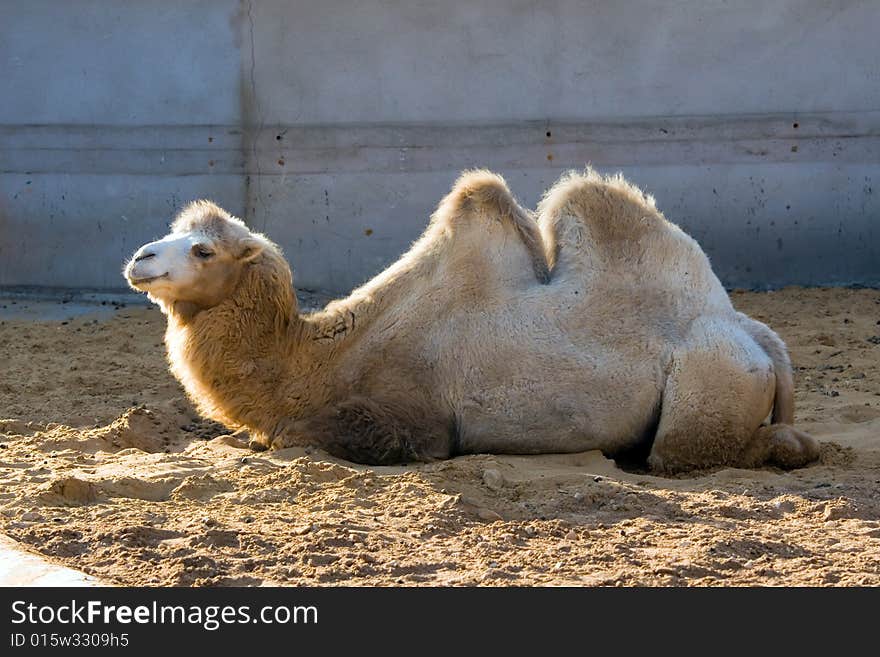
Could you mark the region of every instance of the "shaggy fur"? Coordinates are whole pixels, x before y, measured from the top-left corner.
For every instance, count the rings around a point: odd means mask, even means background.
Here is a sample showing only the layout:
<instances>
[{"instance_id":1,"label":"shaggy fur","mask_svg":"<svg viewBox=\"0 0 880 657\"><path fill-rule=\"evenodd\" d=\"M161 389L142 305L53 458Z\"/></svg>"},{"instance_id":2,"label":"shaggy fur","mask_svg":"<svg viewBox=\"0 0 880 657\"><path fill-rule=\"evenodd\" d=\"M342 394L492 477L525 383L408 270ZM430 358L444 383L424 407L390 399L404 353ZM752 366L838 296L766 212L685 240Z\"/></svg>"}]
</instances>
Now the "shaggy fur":
<instances>
[{"instance_id":1,"label":"shaggy fur","mask_svg":"<svg viewBox=\"0 0 880 657\"><path fill-rule=\"evenodd\" d=\"M517 204L502 178L484 170L464 173L438 207L423 235L401 259L349 296L312 315L298 314L289 267L277 247L211 203L201 202L184 211L165 240L142 247L126 271L132 285L149 293L169 316L166 341L170 366L202 413L233 428L245 428L262 448L314 444L337 456L370 464L446 458L461 452L542 453L600 449L612 456L643 447L654 470L667 471L722 465L754 467L768 461L784 467L803 466L819 454L815 440L789 426L793 416L791 370L784 344L769 328L735 311L698 244L659 214L652 199L620 177L604 178L592 171L564 176L543 198L537 222ZM772 411L774 424L763 424Z\"/></svg>"}]
</instances>

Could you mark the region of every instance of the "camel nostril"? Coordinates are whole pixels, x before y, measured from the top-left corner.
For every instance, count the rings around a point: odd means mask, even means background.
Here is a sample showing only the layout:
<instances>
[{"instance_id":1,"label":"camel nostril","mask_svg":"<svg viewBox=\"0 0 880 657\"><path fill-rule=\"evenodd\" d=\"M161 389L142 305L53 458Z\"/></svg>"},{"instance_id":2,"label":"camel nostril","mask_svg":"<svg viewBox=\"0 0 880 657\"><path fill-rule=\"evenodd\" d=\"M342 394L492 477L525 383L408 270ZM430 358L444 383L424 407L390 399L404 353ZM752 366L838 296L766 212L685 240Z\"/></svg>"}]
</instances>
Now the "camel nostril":
<instances>
[{"instance_id":1,"label":"camel nostril","mask_svg":"<svg viewBox=\"0 0 880 657\"><path fill-rule=\"evenodd\" d=\"M138 262L142 260L148 259L155 256L157 254L150 252L147 253L139 254L135 256L133 260L134 262Z\"/></svg>"}]
</instances>

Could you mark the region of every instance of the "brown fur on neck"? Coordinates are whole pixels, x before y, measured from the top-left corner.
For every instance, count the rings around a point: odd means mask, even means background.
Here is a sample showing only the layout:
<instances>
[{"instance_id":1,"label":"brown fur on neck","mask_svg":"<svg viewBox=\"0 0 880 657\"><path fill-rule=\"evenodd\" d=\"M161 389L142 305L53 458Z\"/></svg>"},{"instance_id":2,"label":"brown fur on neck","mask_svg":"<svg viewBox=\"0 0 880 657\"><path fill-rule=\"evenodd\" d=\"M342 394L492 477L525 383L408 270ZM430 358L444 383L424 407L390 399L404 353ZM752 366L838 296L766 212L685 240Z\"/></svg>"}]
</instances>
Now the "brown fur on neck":
<instances>
[{"instance_id":1,"label":"brown fur on neck","mask_svg":"<svg viewBox=\"0 0 880 657\"><path fill-rule=\"evenodd\" d=\"M278 251L267 249L259 258L246 266L232 295L212 308L200 308L188 302L175 303L166 308L168 320L165 340L171 369L201 413L230 427L269 433L277 422L276 411L282 414L290 404L275 400L279 393L288 394L291 382L297 380L288 370L297 363L287 357L296 350L293 343L300 339L302 323L298 315L289 266Z\"/></svg>"}]
</instances>

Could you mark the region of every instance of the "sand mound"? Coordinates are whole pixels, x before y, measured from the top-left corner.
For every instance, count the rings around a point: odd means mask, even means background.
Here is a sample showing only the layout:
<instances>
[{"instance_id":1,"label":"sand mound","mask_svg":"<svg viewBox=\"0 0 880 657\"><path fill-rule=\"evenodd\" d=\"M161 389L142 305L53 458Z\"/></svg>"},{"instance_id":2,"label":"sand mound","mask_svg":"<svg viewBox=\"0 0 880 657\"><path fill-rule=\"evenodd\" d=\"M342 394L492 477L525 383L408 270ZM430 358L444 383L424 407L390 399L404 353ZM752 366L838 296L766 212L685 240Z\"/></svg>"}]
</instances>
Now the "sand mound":
<instances>
[{"instance_id":1,"label":"sand mound","mask_svg":"<svg viewBox=\"0 0 880 657\"><path fill-rule=\"evenodd\" d=\"M133 448L149 452L160 452L168 448L171 439L170 428L167 423L161 423L155 413L142 406L129 409L107 427L94 432L92 440L102 440L115 450L129 448Z\"/></svg>"},{"instance_id":2,"label":"sand mound","mask_svg":"<svg viewBox=\"0 0 880 657\"><path fill-rule=\"evenodd\" d=\"M96 486L91 482L74 477L60 477L42 486L42 490L37 495L35 500L38 505L45 506L59 506L88 504L97 501L98 493Z\"/></svg>"},{"instance_id":3,"label":"sand mound","mask_svg":"<svg viewBox=\"0 0 880 657\"><path fill-rule=\"evenodd\" d=\"M863 290L787 290L771 293L733 295L738 307L777 328L791 346L795 364L799 423L823 441L820 462L798 471L720 469L664 479L635 468L624 470L598 452L537 456L469 456L443 462L401 468L360 466L298 449L254 454L241 438L197 417L167 372L161 347L162 319L154 310L127 311L100 323L82 317L67 323L0 325L0 359L9 365L7 379L23 382L16 392L0 387L0 455L0 526L3 532L58 561L121 584L181 585L342 584L490 584L657 585L880 584L880 346L866 339L878 332L880 292Z\"/></svg>"}]
</instances>

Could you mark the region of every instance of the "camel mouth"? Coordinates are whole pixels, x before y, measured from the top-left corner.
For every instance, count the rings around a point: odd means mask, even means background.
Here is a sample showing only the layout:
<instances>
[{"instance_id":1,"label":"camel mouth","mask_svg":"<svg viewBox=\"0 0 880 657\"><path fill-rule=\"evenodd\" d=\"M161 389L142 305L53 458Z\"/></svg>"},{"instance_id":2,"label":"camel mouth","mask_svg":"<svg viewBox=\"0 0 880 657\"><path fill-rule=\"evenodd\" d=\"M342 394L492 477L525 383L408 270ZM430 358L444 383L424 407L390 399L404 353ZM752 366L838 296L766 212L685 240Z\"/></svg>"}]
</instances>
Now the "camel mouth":
<instances>
[{"instance_id":1,"label":"camel mouth","mask_svg":"<svg viewBox=\"0 0 880 657\"><path fill-rule=\"evenodd\" d=\"M160 275L148 277L136 278L129 277L129 282L134 286L139 286L146 285L160 279L168 278L169 274L170 273L166 272Z\"/></svg>"}]
</instances>

